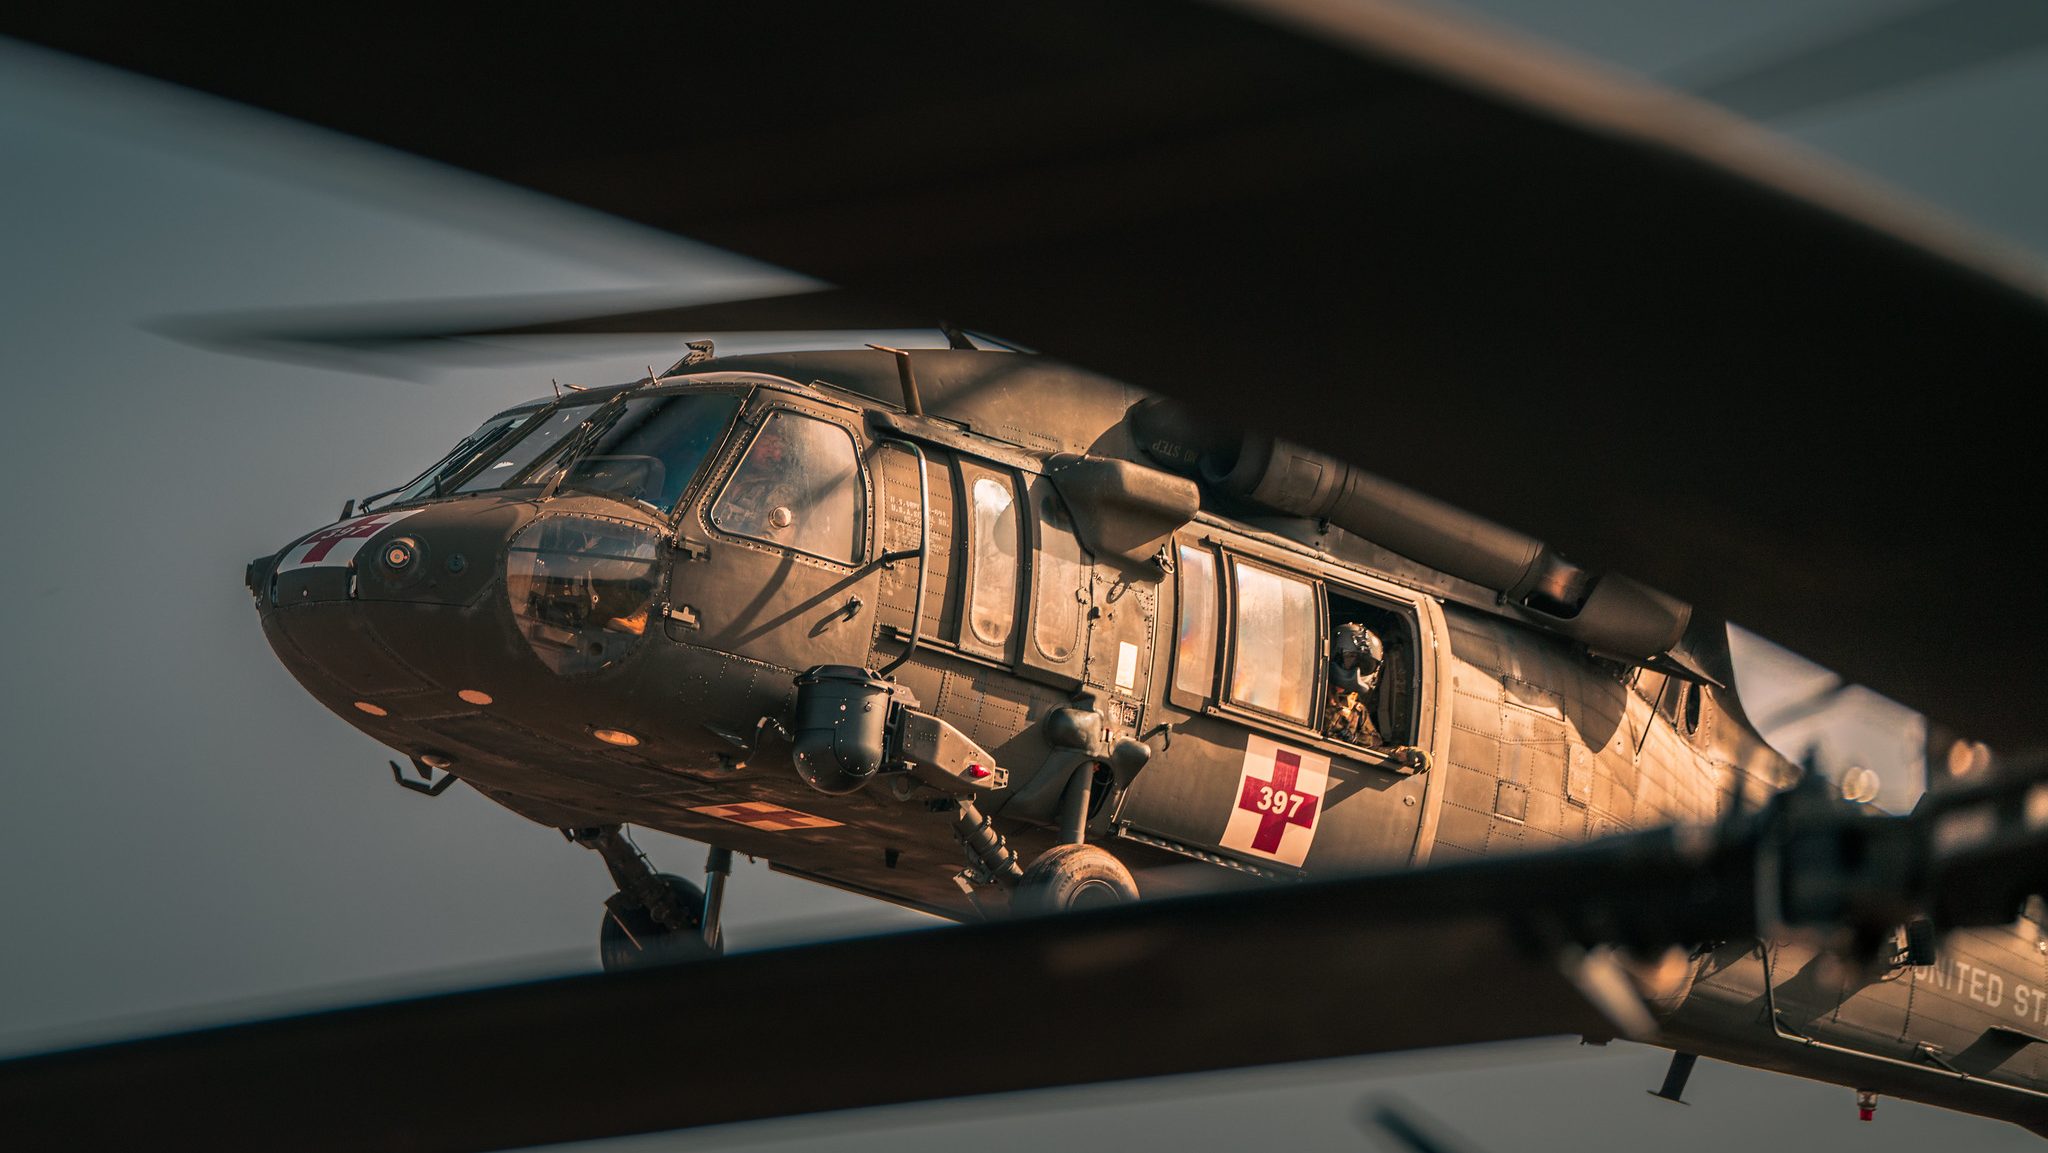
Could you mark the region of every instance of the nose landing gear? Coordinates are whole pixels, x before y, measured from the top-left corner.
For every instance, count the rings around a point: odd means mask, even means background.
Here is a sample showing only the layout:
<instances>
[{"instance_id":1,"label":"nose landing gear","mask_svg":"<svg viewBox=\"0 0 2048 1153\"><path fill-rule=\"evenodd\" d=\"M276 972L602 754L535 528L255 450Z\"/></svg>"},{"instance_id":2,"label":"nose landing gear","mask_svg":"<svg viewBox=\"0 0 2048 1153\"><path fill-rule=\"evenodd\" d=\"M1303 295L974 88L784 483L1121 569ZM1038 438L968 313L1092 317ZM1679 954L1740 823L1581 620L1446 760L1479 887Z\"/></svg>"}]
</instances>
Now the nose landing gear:
<instances>
[{"instance_id":1,"label":"nose landing gear","mask_svg":"<svg viewBox=\"0 0 2048 1153\"><path fill-rule=\"evenodd\" d=\"M569 840L599 853L619 890L606 900L606 913L600 929L600 958L605 972L714 957L723 952L719 917L725 880L730 871L731 851L712 847L706 863L707 883L704 889L677 875L658 872L617 825L562 830Z\"/></svg>"}]
</instances>

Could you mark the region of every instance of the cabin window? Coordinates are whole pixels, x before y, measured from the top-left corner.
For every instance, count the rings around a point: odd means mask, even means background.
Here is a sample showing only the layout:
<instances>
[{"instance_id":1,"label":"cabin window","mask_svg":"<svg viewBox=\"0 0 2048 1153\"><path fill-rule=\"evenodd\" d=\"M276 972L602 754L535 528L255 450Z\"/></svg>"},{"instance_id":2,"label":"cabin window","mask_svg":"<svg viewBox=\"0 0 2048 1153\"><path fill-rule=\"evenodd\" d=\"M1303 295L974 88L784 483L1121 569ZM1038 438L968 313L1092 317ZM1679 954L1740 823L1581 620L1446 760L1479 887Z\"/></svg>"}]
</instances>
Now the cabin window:
<instances>
[{"instance_id":1,"label":"cabin window","mask_svg":"<svg viewBox=\"0 0 2048 1153\"><path fill-rule=\"evenodd\" d=\"M1057 663L1070 660L1078 647L1083 603L1087 597L1081 548L1073 531L1071 517L1051 485L1040 481L1036 486L1041 548L1037 560L1033 637L1038 651L1046 660Z\"/></svg>"},{"instance_id":2,"label":"cabin window","mask_svg":"<svg viewBox=\"0 0 2048 1153\"><path fill-rule=\"evenodd\" d=\"M1214 688L1217 647L1218 605L1215 555L1206 549L1183 543L1178 545L1177 565L1179 614L1174 657L1174 688L1193 697L1208 699Z\"/></svg>"},{"instance_id":3,"label":"cabin window","mask_svg":"<svg viewBox=\"0 0 2048 1153\"><path fill-rule=\"evenodd\" d=\"M839 425L789 410L770 412L712 510L712 523L725 532L769 542L840 563L853 563L861 554L863 543L864 498L859 460L851 434Z\"/></svg>"},{"instance_id":4,"label":"cabin window","mask_svg":"<svg viewBox=\"0 0 2048 1153\"><path fill-rule=\"evenodd\" d=\"M873 457L884 493L878 504L879 531L889 550L917 549L923 522L929 517L929 536L923 559L924 615L917 627L925 641L952 640L959 623L964 586L955 522L958 465L951 455L935 447L926 448L926 488L929 508L919 503L918 459L902 446L883 442ZM885 628L898 640L907 640L912 624L910 617L920 577L920 563L914 559L883 567L878 612Z\"/></svg>"},{"instance_id":5,"label":"cabin window","mask_svg":"<svg viewBox=\"0 0 2048 1153\"><path fill-rule=\"evenodd\" d=\"M976 469L970 472L970 505L972 516L972 568L973 584L969 604L969 624L973 640L999 653L1009 640L1014 626L1019 562L1020 527L1013 488L1008 480Z\"/></svg>"},{"instance_id":6,"label":"cabin window","mask_svg":"<svg viewBox=\"0 0 2048 1153\"><path fill-rule=\"evenodd\" d=\"M1307 725L1314 693L1319 636L1316 588L1312 583L1232 559L1232 580L1234 587L1234 638L1229 701Z\"/></svg>"}]
</instances>

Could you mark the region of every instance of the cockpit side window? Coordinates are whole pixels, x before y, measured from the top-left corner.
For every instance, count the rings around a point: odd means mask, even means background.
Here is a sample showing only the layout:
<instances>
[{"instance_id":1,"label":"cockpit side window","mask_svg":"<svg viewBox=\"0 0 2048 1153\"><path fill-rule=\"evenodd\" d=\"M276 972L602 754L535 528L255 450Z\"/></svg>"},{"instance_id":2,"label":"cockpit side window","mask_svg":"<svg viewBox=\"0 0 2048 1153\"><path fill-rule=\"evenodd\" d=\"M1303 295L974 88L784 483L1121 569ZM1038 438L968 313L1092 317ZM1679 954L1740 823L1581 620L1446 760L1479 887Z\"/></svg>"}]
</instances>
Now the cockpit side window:
<instances>
[{"instance_id":1,"label":"cockpit side window","mask_svg":"<svg viewBox=\"0 0 2048 1153\"><path fill-rule=\"evenodd\" d=\"M769 542L839 563L852 564L861 556L864 542L864 487L856 447L849 431L835 424L787 409L770 412L711 511L712 524L724 532Z\"/></svg>"}]
</instances>

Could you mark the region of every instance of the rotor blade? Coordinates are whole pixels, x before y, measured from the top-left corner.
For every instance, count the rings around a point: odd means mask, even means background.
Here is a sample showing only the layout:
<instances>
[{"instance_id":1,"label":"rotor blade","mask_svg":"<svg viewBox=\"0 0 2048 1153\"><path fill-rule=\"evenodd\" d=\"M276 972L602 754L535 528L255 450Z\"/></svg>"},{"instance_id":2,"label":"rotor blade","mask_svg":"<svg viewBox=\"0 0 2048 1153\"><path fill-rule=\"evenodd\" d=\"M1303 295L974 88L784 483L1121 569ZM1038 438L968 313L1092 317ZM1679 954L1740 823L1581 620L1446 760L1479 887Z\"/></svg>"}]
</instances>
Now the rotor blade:
<instances>
[{"instance_id":1,"label":"rotor blade","mask_svg":"<svg viewBox=\"0 0 2048 1153\"><path fill-rule=\"evenodd\" d=\"M372 304L235 311L160 317L144 326L159 335L206 350L312 366L412 378L444 364L481 365L530 363L536 354L502 342L507 337L663 334L814 332L823 329L904 329L937 327L937 317L912 317L908 311L841 291L828 290L735 301L706 301L683 290L633 290L528 296L440 299Z\"/></svg>"},{"instance_id":2,"label":"rotor blade","mask_svg":"<svg viewBox=\"0 0 2048 1153\"><path fill-rule=\"evenodd\" d=\"M270 344L382 349L435 341L498 336L656 334L732 331L770 332L788 330L936 327L938 317L912 315L899 307L837 289L740 300L691 300L679 292L634 291L422 300L371 304L220 312L162 317L150 324L150 330L203 347L236 353Z\"/></svg>"},{"instance_id":3,"label":"rotor blade","mask_svg":"<svg viewBox=\"0 0 2048 1153\"><path fill-rule=\"evenodd\" d=\"M1648 1025L1639 999L1617 1021L1582 991L1607 983L1615 962L1579 952L1543 915L1563 904L1559 926L1607 897L1585 897L1585 870L1496 861L1470 867L1256 893L1151 902L1093 913L843 941L621 975L593 975L384 1004L0 1062L0 1110L12 1132L61 1133L77 1148L153 1141L165 1133L201 1133L221 1148L271 1145L286 1133L295 1149L475 1150L567 1141L881 1104L1560 1033L1625 1036Z\"/></svg>"},{"instance_id":4,"label":"rotor blade","mask_svg":"<svg viewBox=\"0 0 2048 1153\"><path fill-rule=\"evenodd\" d=\"M0 1110L12 1131L64 1133L68 1144L94 1148L195 1131L228 1148L267 1143L288 1132L296 1148L490 1149L958 1096L1562 1033L1657 1040L1657 1028L1621 955L1654 958L1673 948L1806 929L1867 946L1848 960L1870 965L1903 919L1926 914L1944 928L2005 923L2026 895L2048 891L2048 832L2025 813L2048 777L2038 770L1931 797L1912 817L1872 816L1809 776L1750 818L1714 831L1673 827L1599 839L1579 846L1385 874L770 951L616 976L587 976L385 1004L0 1062ZM1871 1090L1957 1105L1958 1085L1936 1072L1901 1063L1854 1073ZM1976 1078L1965 1108L2035 1126L2048 1116L2042 1095ZM405 1075L420 1067L436 1071L431 1086Z\"/></svg>"},{"instance_id":5,"label":"rotor blade","mask_svg":"<svg viewBox=\"0 0 2048 1153\"><path fill-rule=\"evenodd\" d=\"M1434 1122L1424 1124L1416 1119L1421 1115L1406 1103L1383 1097L1363 1102L1359 1121L1368 1133L1384 1134L1399 1149L1415 1153L1468 1153L1470 1146L1452 1141L1440 1135Z\"/></svg>"},{"instance_id":6,"label":"rotor blade","mask_svg":"<svg viewBox=\"0 0 2048 1153\"><path fill-rule=\"evenodd\" d=\"M2048 313L2037 268L1784 148L1737 119L1655 88L1563 65L1524 45L1394 4L1301 0L953 5L930 0L889 5L653 6L628 16L533 18L492 27L488 82L449 84L448 64L478 50L474 21L432 8L409 13L402 31L349 7L262 11L17 4L0 27L35 41L268 108L721 246L874 298L1006 337L1207 408L1218 422L1267 427L1551 544L1589 568L1626 573L1761 634L1960 731L2014 748L2041 742L2038 723L2001 702L2041 689L2048 595L2024 544L2041 479L2032 429L2005 414L2048 364Z\"/></svg>"},{"instance_id":7,"label":"rotor blade","mask_svg":"<svg viewBox=\"0 0 2048 1153\"><path fill-rule=\"evenodd\" d=\"M1819 39L1800 50L1770 58L1687 87L1695 94L1756 120L1775 121L1990 65L2048 46L2048 6L2034 0L1937 0L1883 15Z\"/></svg>"}]
</instances>

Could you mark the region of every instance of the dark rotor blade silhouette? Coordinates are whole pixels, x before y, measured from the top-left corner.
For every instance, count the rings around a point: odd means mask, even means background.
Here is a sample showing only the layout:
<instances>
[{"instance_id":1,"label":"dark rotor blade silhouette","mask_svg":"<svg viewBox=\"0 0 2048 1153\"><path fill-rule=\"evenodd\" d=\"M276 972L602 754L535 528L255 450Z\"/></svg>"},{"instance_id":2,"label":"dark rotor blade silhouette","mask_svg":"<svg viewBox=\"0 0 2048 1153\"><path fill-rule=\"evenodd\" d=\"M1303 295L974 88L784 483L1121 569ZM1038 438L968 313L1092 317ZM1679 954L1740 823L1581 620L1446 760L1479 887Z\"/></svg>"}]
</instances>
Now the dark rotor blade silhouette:
<instances>
[{"instance_id":1,"label":"dark rotor blade silhouette","mask_svg":"<svg viewBox=\"0 0 2048 1153\"><path fill-rule=\"evenodd\" d=\"M679 352L682 336L713 333L756 333L937 328L941 318L831 290L736 301L705 301L690 293L632 290L216 312L159 317L145 327L159 335L207 350L340 370L417 379L442 366L529 363L535 355L507 341L515 337L677 334Z\"/></svg>"},{"instance_id":2,"label":"dark rotor blade silhouette","mask_svg":"<svg viewBox=\"0 0 2048 1153\"><path fill-rule=\"evenodd\" d=\"M958 5L914 1L895 5L653 6L627 14L541 16L491 27L489 82L449 84L449 62L476 58L479 32L467 14L422 8L399 27L354 7L262 10L19 4L0 18L1 31L433 158L789 268L915 316L946 317L1343 455L1370 444L1374 472L1553 543L1579 563L1636 577L1761 634L1960 731L2014 749L2042 742L2035 719L2003 703L2039 686L2048 593L2020 542L2034 521L2038 453L2028 423L2004 417L2048 362L2048 310L2038 269L1804 161L1733 117L1649 86L1588 73L1469 27L1392 4L1296 0Z\"/></svg>"},{"instance_id":3,"label":"dark rotor blade silhouette","mask_svg":"<svg viewBox=\"0 0 2048 1153\"><path fill-rule=\"evenodd\" d=\"M383 1004L0 1062L0 1110L12 1134L59 1134L73 1148L143 1147L168 1134L200 1133L223 1149L287 1143L296 1149L496 1149L929 1099L1560 1033L1627 1034L1648 1028L1648 1014L1612 961L1573 946L1582 912L1609 926L1633 920L1604 895L1586 895L1579 868L1491 868L1404 873L1382 879L1139 904L1112 910L772 950L642 972L578 977ZM1400 969L1409 954L1432 962Z\"/></svg>"},{"instance_id":4,"label":"dark rotor blade silhouette","mask_svg":"<svg viewBox=\"0 0 2048 1153\"><path fill-rule=\"evenodd\" d=\"M1368 1134L1380 1142L1411 1153L1476 1153L1472 1146L1449 1138L1439 1132L1440 1124L1433 1119L1423 1120L1420 1112L1410 1105L1390 1097L1378 1097L1361 1102L1359 1121Z\"/></svg>"},{"instance_id":5,"label":"dark rotor blade silhouette","mask_svg":"<svg viewBox=\"0 0 2048 1153\"><path fill-rule=\"evenodd\" d=\"M659 970L573 978L390 1003L0 1062L0 1111L12 1132L61 1134L69 1147L140 1145L163 1133L199 1133L224 1148L290 1142L295 1148L458 1150L501 1148L958 1096L1552 1034L1653 1039L1658 1028L1620 956L1781 932L1775 917L1888 949L1889 928L1923 912L1940 928L2004 923L2021 895L2048 891L2048 830L2028 821L2022 802L2044 783L2039 770L1932 795L1911 817L1871 816L1811 776L1744 821L1716 831L1668 828L1601 839L1576 847L1361 877L754 953ZM1865 1088L2037 1126L2048 1124L2042 1097L1985 1079L1952 1080L1903 1064L1859 1069ZM1942 836L1958 821L1980 831L1976 840ZM432 1068L430 1086L406 1074Z\"/></svg>"}]
</instances>

